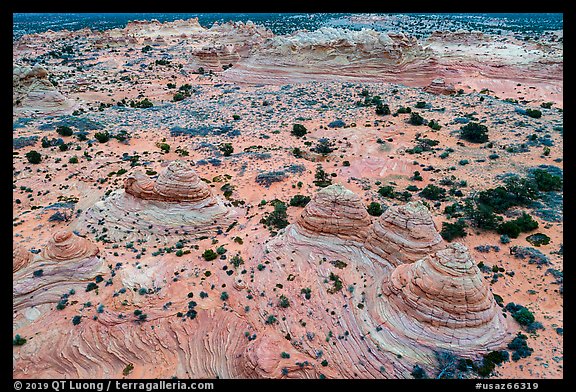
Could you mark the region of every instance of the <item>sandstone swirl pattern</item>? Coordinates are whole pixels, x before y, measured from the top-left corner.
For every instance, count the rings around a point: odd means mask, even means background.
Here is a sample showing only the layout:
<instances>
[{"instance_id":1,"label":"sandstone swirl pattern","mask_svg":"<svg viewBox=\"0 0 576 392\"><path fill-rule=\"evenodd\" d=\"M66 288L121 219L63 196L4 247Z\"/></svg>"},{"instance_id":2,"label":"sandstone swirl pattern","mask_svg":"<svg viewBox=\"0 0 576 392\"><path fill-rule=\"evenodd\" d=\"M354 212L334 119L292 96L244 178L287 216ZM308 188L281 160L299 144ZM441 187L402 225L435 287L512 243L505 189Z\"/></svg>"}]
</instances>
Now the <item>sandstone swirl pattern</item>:
<instances>
[{"instance_id":1,"label":"sandstone swirl pattern","mask_svg":"<svg viewBox=\"0 0 576 392\"><path fill-rule=\"evenodd\" d=\"M13 277L13 303L14 311L49 303L57 303L61 295L73 288L84 288L87 281L94 279L96 275L103 272L103 262L99 256L99 250L97 246L87 239L78 236L69 231L56 231L43 249L29 264L14 272Z\"/></svg>"},{"instance_id":2,"label":"sandstone swirl pattern","mask_svg":"<svg viewBox=\"0 0 576 392\"><path fill-rule=\"evenodd\" d=\"M148 298L137 293L137 267L121 270L118 277L128 289L121 299L109 298L103 311L94 320L84 314L80 324L70 329L70 319L44 317L28 312L34 302L20 300L18 309L36 324L19 328L24 335L40 328L45 332L19 349L13 370L15 377L60 377L64 375L81 378L120 377L127 364L135 365L130 377L255 378L390 378L409 378L415 364L431 369L437 366L436 351L452 351L463 357L474 357L504 346L511 337L511 332L487 285L464 246L440 242L429 211L420 202L391 208L373 223L360 198L342 185L331 185L318 192L303 210L299 218L266 243L254 245L251 256L244 259L246 269L254 271L259 264L267 266L253 279L247 280L240 274L226 287L230 297L224 301L200 282L194 291L210 291L210 297L198 302L196 318L184 321L178 314L190 300L173 284L167 283L160 292ZM117 197L114 211L108 198L100 203L115 214L128 205L148 220L151 215L145 209L157 208L163 218L170 217L171 209L186 211L220 205L186 164L172 163L154 182L136 174ZM85 240L67 233L57 233L41 254L44 259L95 259L94 248ZM169 283L180 267L158 260L148 267L151 281ZM26 269L28 276L39 267L49 270L36 262L14 274L19 296L24 298L32 278L22 281L19 274ZM146 323L139 323L134 318L117 316L140 308L145 303ZM40 346L48 341L59 349L36 356ZM188 259L189 274L200 273L206 261L199 265ZM110 222L110 215L98 215L110 230L123 219ZM281 294L289 299L289 307L278 306ZM150 221L142 220L131 229L147 226ZM279 355L283 351L291 354L289 361ZM251 298L249 310L244 299L249 294ZM82 261L71 262L77 270ZM326 367L319 363L324 360L331 365ZM219 287L223 278L216 274Z\"/></svg>"},{"instance_id":3,"label":"sandstone swirl pattern","mask_svg":"<svg viewBox=\"0 0 576 392\"><path fill-rule=\"evenodd\" d=\"M107 231L101 235L110 240L116 241L154 237L161 238L182 235L197 237L208 234L227 224L234 213L225 206L221 200L213 196L209 188L198 176L188 163L181 161L173 161L163 170L155 181L141 173L137 173L127 178L123 189L116 190L104 199L98 202L83 215L76 224L77 230L97 232L104 223Z\"/></svg>"}]
</instances>

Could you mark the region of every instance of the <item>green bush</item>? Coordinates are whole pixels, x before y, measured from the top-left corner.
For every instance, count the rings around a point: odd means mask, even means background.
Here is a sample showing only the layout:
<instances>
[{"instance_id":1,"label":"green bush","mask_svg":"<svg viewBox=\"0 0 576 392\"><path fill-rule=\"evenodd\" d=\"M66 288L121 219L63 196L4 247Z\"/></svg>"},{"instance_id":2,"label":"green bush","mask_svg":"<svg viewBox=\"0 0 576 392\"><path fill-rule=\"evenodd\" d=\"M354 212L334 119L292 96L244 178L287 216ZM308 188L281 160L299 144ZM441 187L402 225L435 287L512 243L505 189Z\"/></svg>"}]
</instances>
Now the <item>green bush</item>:
<instances>
[{"instance_id":1,"label":"green bush","mask_svg":"<svg viewBox=\"0 0 576 392\"><path fill-rule=\"evenodd\" d=\"M229 297L228 293L226 292L222 292L220 298L221 300L226 301Z\"/></svg>"},{"instance_id":2,"label":"green bush","mask_svg":"<svg viewBox=\"0 0 576 392\"><path fill-rule=\"evenodd\" d=\"M293 124L293 128L291 132L291 134L295 136L300 137L304 136L307 132L307 131L306 127L300 124Z\"/></svg>"},{"instance_id":3,"label":"green bush","mask_svg":"<svg viewBox=\"0 0 576 392\"><path fill-rule=\"evenodd\" d=\"M415 106L415 108L419 108L419 109L427 107L426 106L426 102L424 101L418 101Z\"/></svg>"},{"instance_id":4,"label":"green bush","mask_svg":"<svg viewBox=\"0 0 576 392\"><path fill-rule=\"evenodd\" d=\"M540 118L542 115L541 111L536 109L532 109L528 108L527 110L526 108L526 113L529 117L536 118Z\"/></svg>"},{"instance_id":5,"label":"green bush","mask_svg":"<svg viewBox=\"0 0 576 392\"><path fill-rule=\"evenodd\" d=\"M287 297L283 295L281 295L279 299L279 306L283 308L288 308L290 305L289 301Z\"/></svg>"},{"instance_id":6,"label":"green bush","mask_svg":"<svg viewBox=\"0 0 576 392\"><path fill-rule=\"evenodd\" d=\"M420 196L430 200L441 200L445 198L446 194L446 189L444 188L438 187L432 184L428 184L419 194Z\"/></svg>"},{"instance_id":7,"label":"green bush","mask_svg":"<svg viewBox=\"0 0 576 392\"><path fill-rule=\"evenodd\" d=\"M72 321L73 325L78 325L81 321L81 316L77 315L73 317Z\"/></svg>"},{"instance_id":8,"label":"green bush","mask_svg":"<svg viewBox=\"0 0 576 392\"><path fill-rule=\"evenodd\" d=\"M94 137L101 143L105 143L109 141L110 137L109 133L107 131L105 132L98 132L94 134Z\"/></svg>"},{"instance_id":9,"label":"green bush","mask_svg":"<svg viewBox=\"0 0 576 392\"><path fill-rule=\"evenodd\" d=\"M186 95L184 93L179 91L173 97L173 101L176 102L184 100L186 97Z\"/></svg>"},{"instance_id":10,"label":"green bush","mask_svg":"<svg viewBox=\"0 0 576 392\"><path fill-rule=\"evenodd\" d=\"M534 246L539 247L542 245L546 245L550 243L550 237L545 234L541 233L538 233L531 235L526 238L527 241Z\"/></svg>"},{"instance_id":11,"label":"green bush","mask_svg":"<svg viewBox=\"0 0 576 392\"><path fill-rule=\"evenodd\" d=\"M383 104L379 103L381 104L377 104L376 109L376 114L379 115L388 115L391 113L388 105L387 104Z\"/></svg>"},{"instance_id":12,"label":"green bush","mask_svg":"<svg viewBox=\"0 0 576 392\"><path fill-rule=\"evenodd\" d=\"M62 136L71 136L73 135L73 131L70 127L66 126L59 126L56 128L56 132Z\"/></svg>"},{"instance_id":13,"label":"green bush","mask_svg":"<svg viewBox=\"0 0 576 392\"><path fill-rule=\"evenodd\" d=\"M473 143L483 143L488 141L488 131L487 127L475 122L471 122L460 128L461 132L460 135L462 139L466 140Z\"/></svg>"},{"instance_id":14,"label":"green bush","mask_svg":"<svg viewBox=\"0 0 576 392\"><path fill-rule=\"evenodd\" d=\"M563 181L561 177L553 175L549 173L545 170L540 169L536 169L531 173L534 179L535 184L539 191L547 192L552 191L558 191L562 190L563 186Z\"/></svg>"},{"instance_id":15,"label":"green bush","mask_svg":"<svg viewBox=\"0 0 576 392\"><path fill-rule=\"evenodd\" d=\"M394 188L391 186L383 186L378 189L378 193L383 197L392 198L394 197Z\"/></svg>"},{"instance_id":16,"label":"green bush","mask_svg":"<svg viewBox=\"0 0 576 392\"><path fill-rule=\"evenodd\" d=\"M371 202L367 209L367 212L372 216L380 216L384 212L380 203L376 202Z\"/></svg>"},{"instance_id":17,"label":"green bush","mask_svg":"<svg viewBox=\"0 0 576 392\"><path fill-rule=\"evenodd\" d=\"M207 261L211 261L217 258L218 256L218 254L211 249L208 249L203 252L202 257Z\"/></svg>"},{"instance_id":18,"label":"green bush","mask_svg":"<svg viewBox=\"0 0 576 392\"><path fill-rule=\"evenodd\" d=\"M438 122L434 120L430 120L428 124L429 127L434 130L440 130L442 127Z\"/></svg>"},{"instance_id":19,"label":"green bush","mask_svg":"<svg viewBox=\"0 0 576 392\"><path fill-rule=\"evenodd\" d=\"M427 379L428 377L424 369L418 365L415 365L411 374L415 379Z\"/></svg>"},{"instance_id":20,"label":"green bush","mask_svg":"<svg viewBox=\"0 0 576 392\"><path fill-rule=\"evenodd\" d=\"M417 126L423 125L425 123L425 119L417 113L416 112L412 112L409 120L409 124Z\"/></svg>"},{"instance_id":21,"label":"green bush","mask_svg":"<svg viewBox=\"0 0 576 392\"><path fill-rule=\"evenodd\" d=\"M279 202L274 205L274 209L267 217L263 219L263 223L268 226L271 226L280 229L285 228L289 223L287 219L287 208L286 204L282 202Z\"/></svg>"},{"instance_id":22,"label":"green bush","mask_svg":"<svg viewBox=\"0 0 576 392\"><path fill-rule=\"evenodd\" d=\"M41 154L34 150L32 150L25 154L25 155L29 163L33 164L37 164L41 162L42 158L41 159Z\"/></svg>"},{"instance_id":23,"label":"green bush","mask_svg":"<svg viewBox=\"0 0 576 392\"><path fill-rule=\"evenodd\" d=\"M440 234L444 240L450 242L456 238L464 237L467 236L465 229L467 226L464 220L460 218L454 223L442 222L442 229Z\"/></svg>"},{"instance_id":24,"label":"green bush","mask_svg":"<svg viewBox=\"0 0 576 392\"><path fill-rule=\"evenodd\" d=\"M16 346L20 346L26 343L27 341L28 340L22 337L18 334L14 337L13 341L13 345Z\"/></svg>"},{"instance_id":25,"label":"green bush","mask_svg":"<svg viewBox=\"0 0 576 392\"><path fill-rule=\"evenodd\" d=\"M298 194L294 196L290 199L289 205L292 206L297 206L302 207L306 206L311 199L309 196L307 196Z\"/></svg>"},{"instance_id":26,"label":"green bush","mask_svg":"<svg viewBox=\"0 0 576 392\"><path fill-rule=\"evenodd\" d=\"M397 109L397 114L400 114L411 113L411 108L409 107L402 107L401 105L401 107Z\"/></svg>"},{"instance_id":27,"label":"green bush","mask_svg":"<svg viewBox=\"0 0 576 392\"><path fill-rule=\"evenodd\" d=\"M521 333L517 333L519 334L506 346L510 349L515 351L512 356L512 361L517 361L521 358L529 357L533 353L533 349L528 346L527 341L527 336Z\"/></svg>"},{"instance_id":28,"label":"green bush","mask_svg":"<svg viewBox=\"0 0 576 392\"><path fill-rule=\"evenodd\" d=\"M234 149L231 143L222 143L219 148L221 152L222 152L224 156L229 156L233 153Z\"/></svg>"}]
</instances>

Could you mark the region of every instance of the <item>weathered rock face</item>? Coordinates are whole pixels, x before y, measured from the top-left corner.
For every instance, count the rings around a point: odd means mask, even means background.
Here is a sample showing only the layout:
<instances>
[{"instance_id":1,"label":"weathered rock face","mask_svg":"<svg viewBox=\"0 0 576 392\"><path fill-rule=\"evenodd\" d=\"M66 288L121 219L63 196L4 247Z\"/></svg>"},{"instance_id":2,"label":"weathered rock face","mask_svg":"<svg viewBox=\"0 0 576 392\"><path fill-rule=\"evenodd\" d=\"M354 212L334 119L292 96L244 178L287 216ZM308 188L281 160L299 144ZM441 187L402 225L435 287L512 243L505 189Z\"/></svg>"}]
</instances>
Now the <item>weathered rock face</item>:
<instances>
[{"instance_id":1,"label":"weathered rock face","mask_svg":"<svg viewBox=\"0 0 576 392\"><path fill-rule=\"evenodd\" d=\"M436 229L433 219L428 209L418 200L402 206L393 206L387 209L371 227L366 243L366 248L388 261L394 265L413 262L444 247L442 238Z\"/></svg>"},{"instance_id":2,"label":"weathered rock face","mask_svg":"<svg viewBox=\"0 0 576 392\"><path fill-rule=\"evenodd\" d=\"M430 78L434 71L429 51L420 45L415 38L399 33L384 33L371 30L354 31L340 28L324 27L311 32L301 31L285 36L276 36L266 41L256 49L248 59L240 61L233 69L226 71L225 78L236 81L257 79L262 82L273 83L285 83L288 79L307 80L330 80L336 77L340 80L357 80L368 77L375 81L392 81L399 72L415 71L414 78Z\"/></svg>"},{"instance_id":3,"label":"weathered rock face","mask_svg":"<svg viewBox=\"0 0 576 392\"><path fill-rule=\"evenodd\" d=\"M370 223L370 218L363 203L357 195L339 184L329 186L318 192L305 207L300 218L297 223L297 226L309 232L321 235L332 235L344 238L349 238L362 240L366 235Z\"/></svg>"},{"instance_id":4,"label":"weathered rock face","mask_svg":"<svg viewBox=\"0 0 576 392\"><path fill-rule=\"evenodd\" d=\"M382 298L379 305L380 315L386 326L397 332L422 343L436 346L467 354L478 352L501 346L508 334L506 321L497 305L488 285L483 279L480 271L471 258L465 246L454 242L446 248L413 263L398 266L390 276L384 277L382 285Z\"/></svg>"},{"instance_id":5,"label":"weathered rock face","mask_svg":"<svg viewBox=\"0 0 576 392\"><path fill-rule=\"evenodd\" d=\"M25 267L29 264L31 260L33 255L22 246L18 244L14 244L13 251L13 273Z\"/></svg>"},{"instance_id":6,"label":"weathered rock face","mask_svg":"<svg viewBox=\"0 0 576 392\"><path fill-rule=\"evenodd\" d=\"M99 251L98 247L90 241L84 238L78 236L66 230L56 232L48 242L42 252L42 256L47 260L60 261L73 261L93 257L98 255Z\"/></svg>"},{"instance_id":7,"label":"weathered rock face","mask_svg":"<svg viewBox=\"0 0 576 392\"><path fill-rule=\"evenodd\" d=\"M163 170L154 182L139 172L127 178L124 189L119 189L87 210L74 225L76 229L82 232L106 228L105 237L115 241L147 238L151 236L165 238L177 235L197 237L206 235L220 227L227 225L234 212L228 209L221 200L213 196L209 188L197 175L187 162L173 161ZM97 223L103 221L103 227Z\"/></svg>"},{"instance_id":8,"label":"weathered rock face","mask_svg":"<svg viewBox=\"0 0 576 392\"><path fill-rule=\"evenodd\" d=\"M429 93L439 95L448 95L455 94L456 90L454 86L446 83L444 79L440 78L436 78L429 85L423 88L423 90Z\"/></svg>"},{"instance_id":9,"label":"weathered rock face","mask_svg":"<svg viewBox=\"0 0 576 392\"><path fill-rule=\"evenodd\" d=\"M32 67L34 68L13 66L13 102L14 110L30 113L53 114L61 114L69 112L74 107L74 103L68 99L58 91L48 79L48 72L43 68L39 66Z\"/></svg>"},{"instance_id":10,"label":"weathered rock face","mask_svg":"<svg viewBox=\"0 0 576 392\"><path fill-rule=\"evenodd\" d=\"M102 272L103 262L98 256L99 250L97 246L88 240L78 236L69 231L58 231L51 238L38 256L27 265L14 272L13 279L13 301L14 309L18 310L32 307L47 303L54 303L58 301L61 295L67 292L72 288L78 289L88 281L94 279L96 275Z\"/></svg>"}]
</instances>

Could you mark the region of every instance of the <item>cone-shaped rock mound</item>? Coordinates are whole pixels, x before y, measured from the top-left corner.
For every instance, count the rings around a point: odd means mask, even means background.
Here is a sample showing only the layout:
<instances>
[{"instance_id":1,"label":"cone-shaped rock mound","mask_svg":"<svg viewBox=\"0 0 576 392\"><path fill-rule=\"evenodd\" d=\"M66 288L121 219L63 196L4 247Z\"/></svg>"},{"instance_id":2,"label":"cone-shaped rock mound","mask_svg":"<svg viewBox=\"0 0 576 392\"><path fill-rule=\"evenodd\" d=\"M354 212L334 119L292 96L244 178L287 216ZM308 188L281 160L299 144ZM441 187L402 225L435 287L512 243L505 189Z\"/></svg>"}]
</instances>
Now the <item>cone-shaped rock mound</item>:
<instances>
[{"instance_id":1,"label":"cone-shaped rock mound","mask_svg":"<svg viewBox=\"0 0 576 392\"><path fill-rule=\"evenodd\" d=\"M454 242L446 248L413 263L398 266L389 277L384 278L382 289L384 296L381 316L391 325L420 340L455 345L453 349L463 348L472 346L482 349L501 344L507 332L505 321L489 287L483 279L480 271L471 258L465 246Z\"/></svg>"},{"instance_id":2,"label":"cone-shaped rock mound","mask_svg":"<svg viewBox=\"0 0 576 392\"><path fill-rule=\"evenodd\" d=\"M226 207L223 202L213 195L207 184L199 178L188 162L180 161L171 161L159 175L157 179L153 180L138 172L126 179L123 189L118 189L102 200L95 203L78 221L75 228L80 231L102 236L107 239L114 241L134 239L147 239L151 236L166 240L170 237L183 235L197 237L209 234L218 228L228 225L235 212Z\"/></svg>"},{"instance_id":3,"label":"cone-shaped rock mound","mask_svg":"<svg viewBox=\"0 0 576 392\"><path fill-rule=\"evenodd\" d=\"M318 234L333 235L345 238L356 238L363 239L366 235L370 223L370 218L363 203L357 195L340 184L336 184L324 188L317 193L305 207L297 224L301 228L313 233Z\"/></svg>"},{"instance_id":4,"label":"cone-shaped rock mound","mask_svg":"<svg viewBox=\"0 0 576 392\"><path fill-rule=\"evenodd\" d=\"M371 227L366 243L366 248L395 265L413 262L444 247L444 243L436 228L429 210L422 202L418 201L399 206L393 206L387 209Z\"/></svg>"},{"instance_id":5,"label":"cone-shaped rock mound","mask_svg":"<svg viewBox=\"0 0 576 392\"><path fill-rule=\"evenodd\" d=\"M55 261L65 261L78 260L92 257L98 255L99 251L98 247L93 243L87 239L81 237L74 234L71 231L63 230L61 231L57 231L48 242L42 252L43 258Z\"/></svg>"},{"instance_id":6,"label":"cone-shaped rock mound","mask_svg":"<svg viewBox=\"0 0 576 392\"><path fill-rule=\"evenodd\" d=\"M197 202L211 197L211 193L206 183L201 180L193 169L186 162L180 161L173 161L161 172L156 181L152 181L141 173L137 173L126 180L125 189L127 193L144 200L156 200L170 202Z\"/></svg>"}]
</instances>

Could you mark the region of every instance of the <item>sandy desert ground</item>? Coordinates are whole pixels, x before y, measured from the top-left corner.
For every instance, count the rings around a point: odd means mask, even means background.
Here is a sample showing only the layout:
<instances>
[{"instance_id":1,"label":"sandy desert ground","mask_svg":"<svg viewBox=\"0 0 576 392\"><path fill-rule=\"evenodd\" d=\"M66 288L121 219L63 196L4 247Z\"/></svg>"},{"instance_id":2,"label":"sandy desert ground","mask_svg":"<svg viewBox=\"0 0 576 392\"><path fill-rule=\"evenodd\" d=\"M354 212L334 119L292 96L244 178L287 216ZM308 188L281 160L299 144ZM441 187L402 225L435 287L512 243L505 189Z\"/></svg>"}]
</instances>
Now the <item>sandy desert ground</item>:
<instances>
[{"instance_id":1,"label":"sandy desert ground","mask_svg":"<svg viewBox=\"0 0 576 392\"><path fill-rule=\"evenodd\" d=\"M49 32L24 36L13 45L13 335L27 340L13 346L13 375L18 378L415 378L422 369L428 377L563 378L563 191L558 184L563 172L563 51L560 32L529 41L477 32L437 32L419 40L407 34L325 28L281 36L253 23L230 23L204 28L195 20L169 22L134 22L122 29ZM487 230L477 217L482 191L499 188L512 203L507 207L489 192L485 204L495 203L500 221ZM538 224L505 241L501 223L519 218L525 211ZM461 129L470 123L484 125L489 139L474 143L463 138ZM504 350L511 358L492 368L485 355ZM446 239L459 217L465 224L465 236ZM529 346L509 347L519 332ZM503 188L511 177L521 189ZM386 104L390 113L377 112Z\"/></svg>"}]
</instances>

